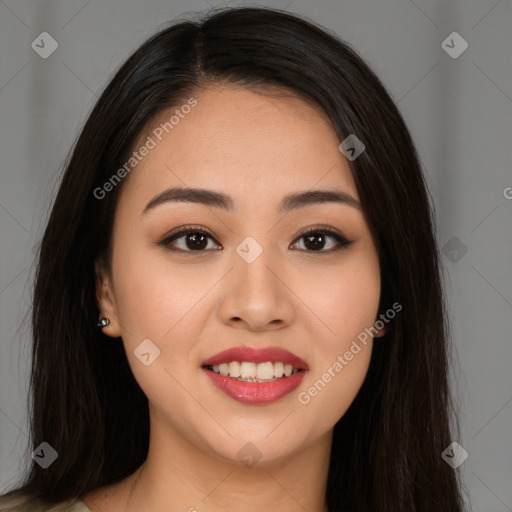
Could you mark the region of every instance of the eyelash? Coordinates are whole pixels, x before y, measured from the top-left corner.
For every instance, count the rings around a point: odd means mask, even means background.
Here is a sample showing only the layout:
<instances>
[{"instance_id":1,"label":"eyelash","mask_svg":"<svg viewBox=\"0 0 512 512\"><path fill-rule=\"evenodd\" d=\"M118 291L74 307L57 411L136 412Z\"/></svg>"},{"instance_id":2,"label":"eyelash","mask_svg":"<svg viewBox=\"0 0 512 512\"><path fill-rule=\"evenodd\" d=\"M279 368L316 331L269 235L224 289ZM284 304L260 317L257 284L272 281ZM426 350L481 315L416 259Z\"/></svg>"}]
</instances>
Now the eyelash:
<instances>
[{"instance_id":1,"label":"eyelash","mask_svg":"<svg viewBox=\"0 0 512 512\"><path fill-rule=\"evenodd\" d=\"M354 241L346 238L337 232L327 227L319 226L318 227L310 228L300 234L295 240L300 240L312 234L319 234L334 238L338 244L337 247L326 250L318 250L318 251L303 249L299 249L300 251L318 254L322 254L336 252L351 245ZM206 235L216 243L214 244L220 245L210 232L194 226L186 225L188 226L182 226L159 242L158 245L166 247L169 250L174 252L195 253L203 253L212 249L190 250L171 248L171 242L181 238L188 234L199 234Z\"/></svg>"}]
</instances>

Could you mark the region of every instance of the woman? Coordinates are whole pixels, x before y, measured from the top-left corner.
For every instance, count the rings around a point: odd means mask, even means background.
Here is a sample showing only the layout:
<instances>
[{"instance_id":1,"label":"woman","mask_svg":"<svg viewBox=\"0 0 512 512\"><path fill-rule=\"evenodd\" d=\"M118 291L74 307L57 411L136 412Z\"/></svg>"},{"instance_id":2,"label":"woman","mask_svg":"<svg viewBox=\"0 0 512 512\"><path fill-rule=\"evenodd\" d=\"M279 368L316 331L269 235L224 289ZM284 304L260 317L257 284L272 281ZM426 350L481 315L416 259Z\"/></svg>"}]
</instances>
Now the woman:
<instances>
[{"instance_id":1,"label":"woman","mask_svg":"<svg viewBox=\"0 0 512 512\"><path fill-rule=\"evenodd\" d=\"M181 22L163 30L141 46L118 71L91 112L69 160L41 245L33 307L32 466L24 482L1 498L1 511L69 510L90 512L260 509L324 511L462 511L462 499L456 473L440 456L453 440L450 430L451 403L447 380L447 328L432 210L414 143L393 101L365 62L345 43L308 22L281 11L259 8L238 8L218 12L199 22Z\"/></svg>"}]
</instances>

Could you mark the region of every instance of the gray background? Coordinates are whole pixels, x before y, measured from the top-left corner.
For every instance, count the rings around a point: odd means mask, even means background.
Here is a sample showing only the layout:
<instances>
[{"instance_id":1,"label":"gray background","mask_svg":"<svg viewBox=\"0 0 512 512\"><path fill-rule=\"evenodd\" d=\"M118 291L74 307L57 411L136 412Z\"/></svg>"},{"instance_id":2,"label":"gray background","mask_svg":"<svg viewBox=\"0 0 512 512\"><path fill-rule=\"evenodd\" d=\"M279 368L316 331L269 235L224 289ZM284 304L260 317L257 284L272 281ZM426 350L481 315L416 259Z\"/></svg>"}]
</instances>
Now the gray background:
<instances>
[{"instance_id":1,"label":"gray background","mask_svg":"<svg viewBox=\"0 0 512 512\"><path fill-rule=\"evenodd\" d=\"M474 511L497 512L512 511L512 384L510 334L512 330L512 281L510 267L512 256L512 188L511 160L512 134L512 4L510 0L373 0L330 1L280 0L250 4L269 5L303 15L336 32L359 52L375 70L398 105L417 145L435 204L439 244L442 248L455 350L452 377L460 413L461 439L456 439L470 455L458 469L466 483ZM128 55L167 20L218 6L249 4L243 2L156 0L137 1L91 0L1 0L0 5L0 351L0 492L14 484L33 447L27 447L27 396L30 354L30 330L26 317L32 288L34 251L41 234L63 161L85 118L110 76ZM48 32L60 45L50 57L42 59L30 45L43 32ZM470 45L458 58L452 58L441 45L454 30Z\"/></svg>"}]
</instances>

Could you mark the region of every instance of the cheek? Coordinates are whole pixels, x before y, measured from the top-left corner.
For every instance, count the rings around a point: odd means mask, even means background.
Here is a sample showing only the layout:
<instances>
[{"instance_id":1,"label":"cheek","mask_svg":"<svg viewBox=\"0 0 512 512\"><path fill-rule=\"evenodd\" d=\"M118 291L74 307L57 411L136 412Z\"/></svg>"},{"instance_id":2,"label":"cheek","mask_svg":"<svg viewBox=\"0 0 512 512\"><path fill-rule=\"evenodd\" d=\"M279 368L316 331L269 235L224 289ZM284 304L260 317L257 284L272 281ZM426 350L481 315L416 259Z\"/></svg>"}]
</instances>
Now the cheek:
<instances>
[{"instance_id":1,"label":"cheek","mask_svg":"<svg viewBox=\"0 0 512 512\"><path fill-rule=\"evenodd\" d=\"M365 346L358 341L350 343L338 352L332 354L328 362L318 371L311 371L307 383L297 396L298 407L303 409L304 417L314 418L315 430L326 431L334 426L345 413L353 402L365 379L369 366L371 356L372 344L371 338Z\"/></svg>"},{"instance_id":2,"label":"cheek","mask_svg":"<svg viewBox=\"0 0 512 512\"><path fill-rule=\"evenodd\" d=\"M372 280L368 285L355 287L340 285L331 292L332 301L324 303L323 319L330 329L322 329L326 334L315 338L315 346L310 369L297 396L299 407L304 407L304 413L310 418L315 418L316 428L323 431L333 427L336 422L343 416L355 398L367 374L370 362L373 343L370 329L374 324L378 310L379 294L378 279L376 283Z\"/></svg>"},{"instance_id":3,"label":"cheek","mask_svg":"<svg viewBox=\"0 0 512 512\"><path fill-rule=\"evenodd\" d=\"M317 279L314 292L308 294L316 317L316 332L314 348L311 352L313 364L297 397L298 401L310 417L317 418L319 428L330 428L342 417L356 396L366 376L371 358L372 344L371 330L377 318L380 295L380 275L378 261L375 255L361 256L323 278ZM313 323L309 328L313 332Z\"/></svg>"},{"instance_id":4,"label":"cheek","mask_svg":"<svg viewBox=\"0 0 512 512\"><path fill-rule=\"evenodd\" d=\"M307 316L316 323L318 336L316 337L322 354L331 357L334 353L344 349L361 332L366 328L373 326L377 316L380 297L380 272L377 255L370 251L361 250L355 252L340 263L324 269L306 280L302 278L297 280L297 285L294 289L300 297L305 297L304 301L313 313ZM309 325L312 333L314 325ZM326 357L321 357L324 363Z\"/></svg>"},{"instance_id":5,"label":"cheek","mask_svg":"<svg viewBox=\"0 0 512 512\"><path fill-rule=\"evenodd\" d=\"M133 246L123 251L119 249L117 260L113 260L117 270L115 292L118 315L125 332L126 338L131 340L137 337L149 337L162 342L172 336L172 332L180 328L180 324L198 303L213 278L201 265L179 266L171 263L163 250L141 246Z\"/></svg>"},{"instance_id":6,"label":"cheek","mask_svg":"<svg viewBox=\"0 0 512 512\"><path fill-rule=\"evenodd\" d=\"M152 249L133 247L123 250L120 242L118 254L114 254L114 264L118 275L114 276L117 310L122 329L123 342L132 373L149 400L157 409L178 410L182 416L197 414L197 405L184 390L182 383L191 377L190 366L197 357L194 346L203 328L201 321L196 321L201 314L202 298L215 281L215 274L201 270L199 265L186 269L171 265L161 253ZM149 352L150 364L146 365L139 357Z\"/></svg>"}]
</instances>

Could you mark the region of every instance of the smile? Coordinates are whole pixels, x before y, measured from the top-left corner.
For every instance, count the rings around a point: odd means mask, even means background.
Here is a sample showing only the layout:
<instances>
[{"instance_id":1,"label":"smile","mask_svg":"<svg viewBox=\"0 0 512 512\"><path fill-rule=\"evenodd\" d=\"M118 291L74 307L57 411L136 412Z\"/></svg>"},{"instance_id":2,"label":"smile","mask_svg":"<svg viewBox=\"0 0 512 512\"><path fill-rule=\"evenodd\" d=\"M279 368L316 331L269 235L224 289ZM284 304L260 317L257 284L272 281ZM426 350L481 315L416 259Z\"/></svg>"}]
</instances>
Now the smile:
<instances>
[{"instance_id":1,"label":"smile","mask_svg":"<svg viewBox=\"0 0 512 512\"><path fill-rule=\"evenodd\" d=\"M305 362L297 356L281 348L273 347L257 349L249 347L239 347L224 351L210 358L203 362L202 368L215 386L231 398L243 403L252 404L264 404L276 401L284 397L297 388L309 368Z\"/></svg>"}]
</instances>

